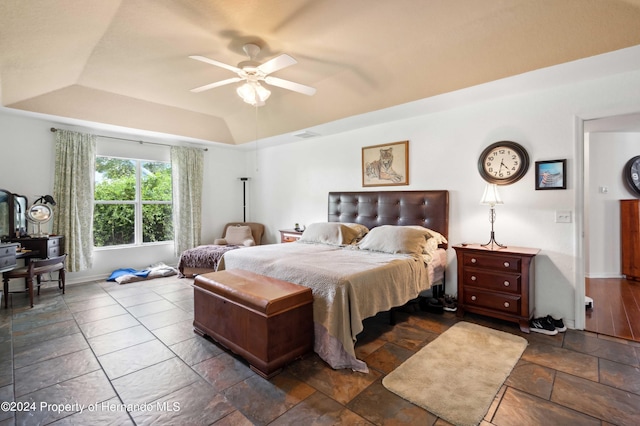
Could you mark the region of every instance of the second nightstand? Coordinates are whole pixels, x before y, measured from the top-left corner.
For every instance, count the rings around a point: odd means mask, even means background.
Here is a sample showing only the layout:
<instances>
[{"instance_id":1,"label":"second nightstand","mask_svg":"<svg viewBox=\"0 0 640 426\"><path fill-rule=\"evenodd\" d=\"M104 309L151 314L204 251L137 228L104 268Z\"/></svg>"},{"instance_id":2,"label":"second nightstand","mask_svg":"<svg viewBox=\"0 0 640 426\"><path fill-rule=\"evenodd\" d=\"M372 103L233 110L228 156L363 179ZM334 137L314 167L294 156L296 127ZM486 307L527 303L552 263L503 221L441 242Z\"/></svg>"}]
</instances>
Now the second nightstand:
<instances>
[{"instance_id":1,"label":"second nightstand","mask_svg":"<svg viewBox=\"0 0 640 426\"><path fill-rule=\"evenodd\" d=\"M285 243L292 242L299 240L302 235L302 231L297 231L293 229L288 229L284 230L279 230L281 237L281 243Z\"/></svg>"},{"instance_id":2,"label":"second nightstand","mask_svg":"<svg viewBox=\"0 0 640 426\"><path fill-rule=\"evenodd\" d=\"M529 322L534 312L534 260L540 249L517 247L509 247L492 250L477 244L455 245L457 260L458 282L458 303L457 316L462 317L465 311L472 312L519 323L522 332L529 332Z\"/></svg>"}]
</instances>

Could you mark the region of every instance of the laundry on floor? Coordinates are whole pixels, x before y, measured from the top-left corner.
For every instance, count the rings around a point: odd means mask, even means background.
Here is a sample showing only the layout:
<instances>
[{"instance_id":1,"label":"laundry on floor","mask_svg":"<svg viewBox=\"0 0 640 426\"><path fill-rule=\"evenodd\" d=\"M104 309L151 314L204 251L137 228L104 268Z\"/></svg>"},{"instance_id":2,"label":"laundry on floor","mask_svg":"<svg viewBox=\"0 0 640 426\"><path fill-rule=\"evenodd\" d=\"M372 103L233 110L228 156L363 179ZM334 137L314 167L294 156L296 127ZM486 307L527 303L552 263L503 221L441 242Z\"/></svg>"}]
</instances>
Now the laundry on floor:
<instances>
[{"instance_id":1,"label":"laundry on floor","mask_svg":"<svg viewBox=\"0 0 640 426\"><path fill-rule=\"evenodd\" d=\"M137 270L133 268L120 268L113 271L107 281L114 281L120 284L124 284L134 282L173 275L177 275L177 269L169 266L163 263L157 263L141 270Z\"/></svg>"}]
</instances>

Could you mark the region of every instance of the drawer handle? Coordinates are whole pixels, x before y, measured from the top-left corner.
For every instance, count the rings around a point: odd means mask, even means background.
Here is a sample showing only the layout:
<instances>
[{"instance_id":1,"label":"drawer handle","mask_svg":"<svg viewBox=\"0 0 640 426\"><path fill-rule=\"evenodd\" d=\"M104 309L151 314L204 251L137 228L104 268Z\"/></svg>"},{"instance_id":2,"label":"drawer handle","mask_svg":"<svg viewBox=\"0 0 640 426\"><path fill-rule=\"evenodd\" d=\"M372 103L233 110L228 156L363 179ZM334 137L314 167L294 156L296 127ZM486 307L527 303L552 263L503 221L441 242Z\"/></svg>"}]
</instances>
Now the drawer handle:
<instances>
[{"instance_id":1,"label":"drawer handle","mask_svg":"<svg viewBox=\"0 0 640 426\"><path fill-rule=\"evenodd\" d=\"M474 295L475 296L471 296L471 300L474 301L478 298Z\"/></svg>"},{"instance_id":2,"label":"drawer handle","mask_svg":"<svg viewBox=\"0 0 640 426\"><path fill-rule=\"evenodd\" d=\"M472 258L471 261L471 263L477 263L477 259L476 258Z\"/></svg>"},{"instance_id":3,"label":"drawer handle","mask_svg":"<svg viewBox=\"0 0 640 426\"><path fill-rule=\"evenodd\" d=\"M509 287L510 283L509 281L504 281L504 285L505 287Z\"/></svg>"},{"instance_id":4,"label":"drawer handle","mask_svg":"<svg viewBox=\"0 0 640 426\"><path fill-rule=\"evenodd\" d=\"M504 264L504 266L508 268L510 265L510 263L505 261Z\"/></svg>"},{"instance_id":5,"label":"drawer handle","mask_svg":"<svg viewBox=\"0 0 640 426\"><path fill-rule=\"evenodd\" d=\"M477 280L476 276L471 276L471 278L469 278L473 281L476 281Z\"/></svg>"},{"instance_id":6,"label":"drawer handle","mask_svg":"<svg viewBox=\"0 0 640 426\"><path fill-rule=\"evenodd\" d=\"M509 302L504 302L504 307L507 308L510 306Z\"/></svg>"}]
</instances>

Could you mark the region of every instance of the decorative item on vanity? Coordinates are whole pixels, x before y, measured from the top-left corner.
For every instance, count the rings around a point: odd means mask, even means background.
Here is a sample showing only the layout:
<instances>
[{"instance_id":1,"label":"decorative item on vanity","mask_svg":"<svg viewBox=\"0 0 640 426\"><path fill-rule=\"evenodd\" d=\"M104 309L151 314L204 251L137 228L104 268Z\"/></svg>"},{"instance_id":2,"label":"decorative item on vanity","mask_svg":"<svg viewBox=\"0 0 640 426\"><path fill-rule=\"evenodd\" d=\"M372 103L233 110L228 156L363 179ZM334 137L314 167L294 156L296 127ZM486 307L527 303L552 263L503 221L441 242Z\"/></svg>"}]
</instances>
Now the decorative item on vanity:
<instances>
[{"instance_id":1,"label":"decorative item on vanity","mask_svg":"<svg viewBox=\"0 0 640 426\"><path fill-rule=\"evenodd\" d=\"M506 246L499 244L495 239L494 228L494 224L496 216L495 211L495 204L503 204L498 192L496 184L487 183L485 189L484 193L480 202L481 204L485 204L490 206L490 216L491 230L490 239L488 243L481 245L484 247L490 246L492 250L494 245L495 245L501 248L506 248Z\"/></svg>"},{"instance_id":2,"label":"decorative item on vanity","mask_svg":"<svg viewBox=\"0 0 640 426\"><path fill-rule=\"evenodd\" d=\"M624 167L623 173L627 184L636 197L640 197L640 155L632 158L628 161Z\"/></svg>"},{"instance_id":3,"label":"decorative item on vanity","mask_svg":"<svg viewBox=\"0 0 640 426\"><path fill-rule=\"evenodd\" d=\"M481 176L484 180L490 183L500 185L505 185L514 183L521 179L526 173L529 165L529 157L526 149L516 142L508 141L500 141L489 145L480 155L478 161L478 169Z\"/></svg>"},{"instance_id":4,"label":"decorative item on vanity","mask_svg":"<svg viewBox=\"0 0 640 426\"><path fill-rule=\"evenodd\" d=\"M535 161L535 189L538 190L561 189L566 189L566 159L561 160L539 161Z\"/></svg>"},{"instance_id":5,"label":"decorative item on vanity","mask_svg":"<svg viewBox=\"0 0 640 426\"><path fill-rule=\"evenodd\" d=\"M53 210L51 206L57 205L51 195L45 195L37 199L28 209L26 214L27 220L37 225L37 233L30 235L33 238L48 237L48 233L43 233L41 229L41 225L50 221L53 217Z\"/></svg>"}]
</instances>

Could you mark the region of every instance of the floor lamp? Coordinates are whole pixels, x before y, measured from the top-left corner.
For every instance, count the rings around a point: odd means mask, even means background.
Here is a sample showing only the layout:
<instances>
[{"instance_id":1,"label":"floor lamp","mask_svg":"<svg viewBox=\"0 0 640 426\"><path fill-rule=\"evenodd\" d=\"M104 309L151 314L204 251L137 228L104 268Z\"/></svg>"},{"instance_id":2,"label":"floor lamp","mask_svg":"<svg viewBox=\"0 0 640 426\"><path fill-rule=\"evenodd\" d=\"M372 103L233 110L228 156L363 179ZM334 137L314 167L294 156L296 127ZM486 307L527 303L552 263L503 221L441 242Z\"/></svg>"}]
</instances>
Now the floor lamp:
<instances>
[{"instance_id":1,"label":"floor lamp","mask_svg":"<svg viewBox=\"0 0 640 426\"><path fill-rule=\"evenodd\" d=\"M246 222L246 185L247 181L251 178L245 177L240 177L239 180L242 181L243 187L243 222Z\"/></svg>"}]
</instances>

